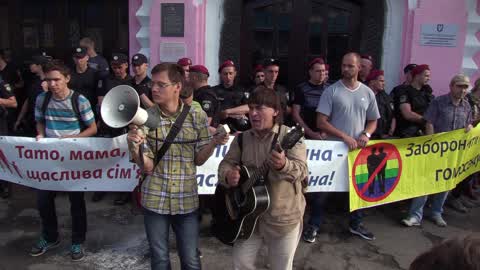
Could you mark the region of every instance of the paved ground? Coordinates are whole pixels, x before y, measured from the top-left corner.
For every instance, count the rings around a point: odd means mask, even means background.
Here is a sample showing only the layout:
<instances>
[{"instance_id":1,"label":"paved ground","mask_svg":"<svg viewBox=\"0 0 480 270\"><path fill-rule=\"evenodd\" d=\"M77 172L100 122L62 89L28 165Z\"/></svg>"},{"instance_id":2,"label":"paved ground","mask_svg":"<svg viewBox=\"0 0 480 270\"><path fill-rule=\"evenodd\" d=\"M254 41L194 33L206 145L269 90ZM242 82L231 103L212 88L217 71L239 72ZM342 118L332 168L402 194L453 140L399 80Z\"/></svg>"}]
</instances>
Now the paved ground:
<instances>
[{"instance_id":1,"label":"paved ground","mask_svg":"<svg viewBox=\"0 0 480 270\"><path fill-rule=\"evenodd\" d=\"M27 255L31 245L37 239L40 224L35 205L35 193L25 187L16 188L13 200L0 200L0 270L47 270L123 269L135 270L149 269L149 254L143 227L142 216L132 214L131 206L117 207L112 205L112 195L100 203L93 204L89 201L91 194L88 194L89 229L86 246L87 256L83 262L72 263L68 254L71 224L70 222L68 197L64 196L57 197L57 209L63 242L59 248L51 251L41 257L33 258ZM445 238L473 233L480 233L480 209L475 209L467 214L459 214L447 208L445 217L449 224L448 228L439 228L426 220L421 228L404 228L398 222L404 213L405 203L380 207L369 211L369 215L365 222L376 235L377 240L369 242L356 237L352 237L345 231L346 215L339 211L331 211L315 244L308 244L301 242L296 254L294 265L296 269L368 270L383 269L407 269L415 256ZM231 249L208 235L208 215L203 222L201 237L201 249L204 256L202 260L203 269L231 269ZM178 258L175 252L175 243L171 240L173 250L171 257L174 269L179 269ZM268 269L264 259L265 250L259 254L258 263L259 269Z\"/></svg>"}]
</instances>

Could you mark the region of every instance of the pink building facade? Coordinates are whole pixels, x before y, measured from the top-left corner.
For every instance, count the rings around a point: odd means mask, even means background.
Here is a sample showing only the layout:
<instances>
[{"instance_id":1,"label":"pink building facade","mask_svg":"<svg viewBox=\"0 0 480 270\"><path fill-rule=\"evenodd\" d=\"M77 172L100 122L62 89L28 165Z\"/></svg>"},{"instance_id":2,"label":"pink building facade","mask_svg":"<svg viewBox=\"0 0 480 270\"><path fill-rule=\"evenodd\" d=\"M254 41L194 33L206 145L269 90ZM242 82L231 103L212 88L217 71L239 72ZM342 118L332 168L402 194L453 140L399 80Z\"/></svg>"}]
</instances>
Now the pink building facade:
<instances>
[{"instance_id":1,"label":"pink building facade","mask_svg":"<svg viewBox=\"0 0 480 270\"><path fill-rule=\"evenodd\" d=\"M448 92L449 79L456 73L464 73L475 79L479 77L478 66L480 62L480 0L384 0L382 9L372 16L383 16L383 24L371 31L382 31L382 39L371 45L379 47L377 67L385 70L388 91L403 80L402 68L408 63L429 64L432 71L431 85L436 95ZM225 33L226 24L231 14L226 12L224 6L227 0L129 0L129 47L130 55L140 52L148 56L152 66L162 61L174 61L181 57L190 57L194 63L206 65L211 72L210 84L218 84L218 76L216 72L219 62L230 57L223 46L233 46L224 42L225 36L232 35L233 40L239 40L238 48L244 53L248 37L243 31ZM183 4L183 36L165 36L162 32L162 23L169 23L167 9L170 4ZM237 68L250 71L252 63L245 64L248 56L238 57ZM288 23L288 27L294 27L299 20L292 15L292 19L285 19ZM242 28L248 21L244 11L239 17ZM256 1L238 1L239 6L256 5ZM308 0L292 1L291 6ZM367 1L351 0L358 5ZM182 22L174 21L177 25ZM179 26L174 24L173 28ZM361 43L366 44L368 40Z\"/></svg>"}]
</instances>

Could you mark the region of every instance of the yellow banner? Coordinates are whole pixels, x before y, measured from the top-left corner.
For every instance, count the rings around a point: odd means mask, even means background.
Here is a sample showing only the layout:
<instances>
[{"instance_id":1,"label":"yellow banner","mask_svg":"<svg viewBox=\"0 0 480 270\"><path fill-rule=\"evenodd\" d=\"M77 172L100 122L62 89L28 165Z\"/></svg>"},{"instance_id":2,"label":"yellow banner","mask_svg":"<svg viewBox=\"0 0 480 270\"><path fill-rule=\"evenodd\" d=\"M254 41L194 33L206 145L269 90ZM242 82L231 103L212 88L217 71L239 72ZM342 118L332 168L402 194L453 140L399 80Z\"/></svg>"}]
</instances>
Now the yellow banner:
<instances>
[{"instance_id":1,"label":"yellow banner","mask_svg":"<svg viewBox=\"0 0 480 270\"><path fill-rule=\"evenodd\" d=\"M416 197L450 190L467 177L480 170L480 126L466 133L463 129L449 132L413 138L389 140L377 140L369 142L368 147L349 152L348 158L349 164L350 211L398 201Z\"/></svg>"}]
</instances>

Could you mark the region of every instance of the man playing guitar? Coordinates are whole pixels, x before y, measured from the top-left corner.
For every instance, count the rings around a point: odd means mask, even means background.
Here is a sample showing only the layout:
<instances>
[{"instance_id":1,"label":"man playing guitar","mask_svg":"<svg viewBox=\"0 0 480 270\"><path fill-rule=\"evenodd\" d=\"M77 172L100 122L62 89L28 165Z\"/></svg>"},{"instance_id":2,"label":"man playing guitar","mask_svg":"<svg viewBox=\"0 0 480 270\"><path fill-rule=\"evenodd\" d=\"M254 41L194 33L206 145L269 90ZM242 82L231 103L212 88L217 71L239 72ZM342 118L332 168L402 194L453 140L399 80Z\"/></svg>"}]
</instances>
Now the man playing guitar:
<instances>
[{"instance_id":1,"label":"man playing guitar","mask_svg":"<svg viewBox=\"0 0 480 270\"><path fill-rule=\"evenodd\" d=\"M267 206L255 221L256 225L252 235L234 242L233 253L234 270L244 270L255 269L255 259L263 243L268 247L268 261L272 270L283 270L292 269L294 255L301 235L305 205L305 200L302 190L302 181L308 174L306 159L306 147L303 140L295 141L293 147L283 150L279 144L288 132L288 127L282 125L282 112L279 97L271 90L264 87L258 87L253 93L248 102L250 119L252 128L241 135L242 139L237 136L231 144L228 152L219 167L219 179L221 185L227 185L229 190L240 186L245 182L240 169L240 165L253 170L265 161L269 168L263 176L264 181L257 181L256 185L264 185L266 189Z\"/></svg>"}]
</instances>

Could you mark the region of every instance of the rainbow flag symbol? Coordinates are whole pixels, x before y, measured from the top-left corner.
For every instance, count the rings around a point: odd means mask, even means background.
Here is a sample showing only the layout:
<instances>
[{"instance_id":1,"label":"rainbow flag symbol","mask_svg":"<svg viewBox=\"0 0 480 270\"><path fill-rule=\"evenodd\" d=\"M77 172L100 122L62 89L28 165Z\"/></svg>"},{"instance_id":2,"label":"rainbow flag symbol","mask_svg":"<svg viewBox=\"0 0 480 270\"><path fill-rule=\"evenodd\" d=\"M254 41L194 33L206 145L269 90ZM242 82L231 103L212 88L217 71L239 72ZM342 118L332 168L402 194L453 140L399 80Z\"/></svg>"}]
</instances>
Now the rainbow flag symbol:
<instances>
[{"instance_id":1,"label":"rainbow flag symbol","mask_svg":"<svg viewBox=\"0 0 480 270\"><path fill-rule=\"evenodd\" d=\"M367 201L380 201L387 197L395 188L400 178L401 170L401 160L400 155L395 146L387 143L379 143L367 147L361 150L354 163L352 175L354 176L353 181L354 186L357 193L361 198Z\"/></svg>"}]
</instances>

